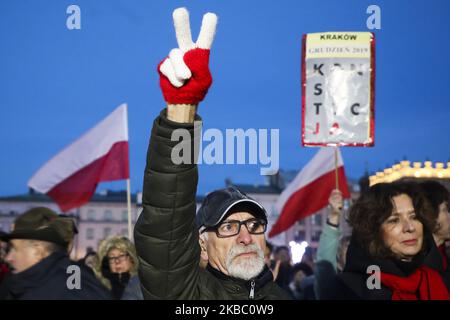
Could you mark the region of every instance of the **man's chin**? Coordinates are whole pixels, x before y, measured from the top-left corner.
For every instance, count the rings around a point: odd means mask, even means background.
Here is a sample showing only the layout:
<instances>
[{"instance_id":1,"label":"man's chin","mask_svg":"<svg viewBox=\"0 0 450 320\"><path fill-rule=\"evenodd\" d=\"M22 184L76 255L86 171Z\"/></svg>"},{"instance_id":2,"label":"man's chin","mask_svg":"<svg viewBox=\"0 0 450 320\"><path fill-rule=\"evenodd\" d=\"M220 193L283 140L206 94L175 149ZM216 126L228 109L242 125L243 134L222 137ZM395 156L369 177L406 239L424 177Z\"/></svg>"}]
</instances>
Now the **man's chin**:
<instances>
[{"instance_id":1,"label":"man's chin","mask_svg":"<svg viewBox=\"0 0 450 320\"><path fill-rule=\"evenodd\" d=\"M259 275L262 270L264 266L264 261L259 261L258 257L250 257L238 259L235 259L232 265L228 268L228 272L234 277L246 280L253 278Z\"/></svg>"}]
</instances>

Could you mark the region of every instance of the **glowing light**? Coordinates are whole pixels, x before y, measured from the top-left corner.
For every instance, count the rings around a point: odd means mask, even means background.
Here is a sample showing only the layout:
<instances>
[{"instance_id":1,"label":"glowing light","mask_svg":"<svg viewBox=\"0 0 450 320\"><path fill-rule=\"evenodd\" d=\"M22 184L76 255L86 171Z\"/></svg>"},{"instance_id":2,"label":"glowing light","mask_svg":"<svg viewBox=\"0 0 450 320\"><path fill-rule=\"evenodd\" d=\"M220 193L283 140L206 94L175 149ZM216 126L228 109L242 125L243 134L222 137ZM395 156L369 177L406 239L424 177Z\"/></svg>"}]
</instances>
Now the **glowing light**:
<instances>
[{"instance_id":1,"label":"glowing light","mask_svg":"<svg viewBox=\"0 0 450 320\"><path fill-rule=\"evenodd\" d=\"M401 161L400 164L394 164L391 168L387 168L380 172L378 172L373 175L369 177L369 185L371 186L378 183L387 182L392 182L404 178L414 177L415 178L431 178L446 179L450 178L450 161L447 165L447 169L444 168L444 162L437 162L434 168L432 161L425 161L424 163L418 162L413 162L411 167L409 161Z\"/></svg>"},{"instance_id":2,"label":"glowing light","mask_svg":"<svg viewBox=\"0 0 450 320\"><path fill-rule=\"evenodd\" d=\"M307 246L308 248L308 243L305 241L300 242L302 243L298 243L294 241L290 241L292 242L289 242L289 247L290 245L292 258L293 263L297 263L301 262L301 261L306 249Z\"/></svg>"}]
</instances>

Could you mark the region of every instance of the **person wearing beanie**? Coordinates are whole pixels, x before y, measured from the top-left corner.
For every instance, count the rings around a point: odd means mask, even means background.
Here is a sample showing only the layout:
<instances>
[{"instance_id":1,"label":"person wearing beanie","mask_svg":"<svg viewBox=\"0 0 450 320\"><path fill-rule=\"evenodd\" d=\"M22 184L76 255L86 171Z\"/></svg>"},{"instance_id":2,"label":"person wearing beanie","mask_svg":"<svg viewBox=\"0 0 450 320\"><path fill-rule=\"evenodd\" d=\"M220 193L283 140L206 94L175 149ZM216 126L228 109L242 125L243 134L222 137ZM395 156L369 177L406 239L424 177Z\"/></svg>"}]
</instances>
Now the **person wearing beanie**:
<instances>
[{"instance_id":1,"label":"person wearing beanie","mask_svg":"<svg viewBox=\"0 0 450 320\"><path fill-rule=\"evenodd\" d=\"M179 8L173 14L176 34L179 48L172 50L167 58L158 65L160 84L167 106L154 121L148 152L146 169L144 174L143 209L136 224L134 234L136 249L140 259L139 274L144 298L149 299L290 299L274 282L272 273L264 262L264 251L266 246L265 233L267 226L266 210L256 201L237 189L232 187L214 191L206 197L196 216L196 203L195 199L198 179L198 169L194 160L197 156L191 151L187 161L180 163L172 159L172 155L177 153L176 144L171 138L174 133L181 132L188 134L183 144L194 146L194 121L202 121L196 113L199 102L203 100L212 82L209 66L210 48L214 37L217 20L217 15L210 13L204 15L200 34L196 43L192 42L187 9ZM208 261L205 270L199 266L200 259Z\"/></svg>"}]
</instances>

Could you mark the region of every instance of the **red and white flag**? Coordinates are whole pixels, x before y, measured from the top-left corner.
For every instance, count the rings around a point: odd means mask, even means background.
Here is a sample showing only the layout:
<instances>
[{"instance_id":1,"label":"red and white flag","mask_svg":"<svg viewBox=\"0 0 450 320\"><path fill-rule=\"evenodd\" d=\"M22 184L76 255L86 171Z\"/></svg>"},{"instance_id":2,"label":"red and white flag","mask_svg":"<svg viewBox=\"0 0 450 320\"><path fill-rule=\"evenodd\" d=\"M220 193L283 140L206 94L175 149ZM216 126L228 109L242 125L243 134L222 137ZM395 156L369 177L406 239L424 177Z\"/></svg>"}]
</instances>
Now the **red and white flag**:
<instances>
[{"instance_id":1,"label":"red and white flag","mask_svg":"<svg viewBox=\"0 0 450 320\"><path fill-rule=\"evenodd\" d=\"M270 238L290 228L296 222L301 219L313 214L328 205L328 199L332 190L336 188L335 156L335 152L334 148L325 148L320 149L279 196L275 209L281 214L269 233ZM346 179L342 157L339 149L337 149L338 154L337 159L339 190L342 192L344 199L351 198Z\"/></svg>"},{"instance_id":2,"label":"red and white flag","mask_svg":"<svg viewBox=\"0 0 450 320\"><path fill-rule=\"evenodd\" d=\"M127 111L127 104L122 104L104 119L74 142L64 149L41 167L28 182L28 186L39 192L48 194L58 205L63 212L81 206L89 201L99 182L118 180L129 178L129 157Z\"/></svg>"}]
</instances>

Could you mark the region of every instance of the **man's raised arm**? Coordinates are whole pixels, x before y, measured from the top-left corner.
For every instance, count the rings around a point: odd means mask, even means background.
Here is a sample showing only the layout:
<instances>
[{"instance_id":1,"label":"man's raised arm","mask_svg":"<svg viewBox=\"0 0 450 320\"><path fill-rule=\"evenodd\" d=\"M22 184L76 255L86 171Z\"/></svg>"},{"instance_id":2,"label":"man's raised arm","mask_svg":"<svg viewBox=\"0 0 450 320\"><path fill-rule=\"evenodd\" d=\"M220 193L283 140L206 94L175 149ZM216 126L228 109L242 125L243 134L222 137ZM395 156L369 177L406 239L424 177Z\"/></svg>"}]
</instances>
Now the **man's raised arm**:
<instances>
[{"instance_id":1,"label":"man's raised arm","mask_svg":"<svg viewBox=\"0 0 450 320\"><path fill-rule=\"evenodd\" d=\"M215 33L217 18L215 14L210 13L204 14L201 30L196 44L192 41L187 10L182 7L174 11L173 15L178 47L171 50L169 56L158 65L158 71L160 75L160 84L167 106L154 121L147 156L147 162L144 175L143 200L143 210L136 224L134 234L136 247L140 260L139 275L145 299L190 299L199 297L198 286L200 250L198 242L198 231L195 226L196 204L195 200L198 178L198 173L194 158L194 121L202 121L196 114L198 103L203 100L212 82L212 78L208 67L210 50ZM176 147L181 141L172 141L174 130L183 129L185 134L176 135L182 137L184 146L190 146L190 161L186 161L186 155ZM184 160L180 164L180 157Z\"/></svg>"}]
</instances>

